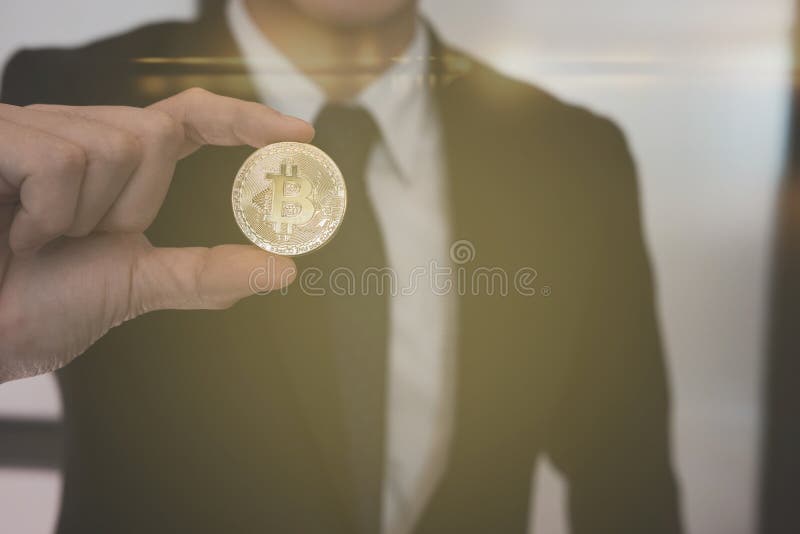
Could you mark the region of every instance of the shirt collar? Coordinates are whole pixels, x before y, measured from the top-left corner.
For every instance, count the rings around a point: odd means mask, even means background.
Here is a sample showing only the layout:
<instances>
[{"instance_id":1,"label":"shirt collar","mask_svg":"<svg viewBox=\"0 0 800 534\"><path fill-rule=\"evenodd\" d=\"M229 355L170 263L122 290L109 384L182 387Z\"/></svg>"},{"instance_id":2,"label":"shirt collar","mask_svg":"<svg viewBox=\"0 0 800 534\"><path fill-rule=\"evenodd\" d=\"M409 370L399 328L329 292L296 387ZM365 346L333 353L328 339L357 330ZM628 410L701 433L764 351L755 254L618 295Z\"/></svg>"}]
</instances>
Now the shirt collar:
<instances>
[{"instance_id":1,"label":"shirt collar","mask_svg":"<svg viewBox=\"0 0 800 534\"><path fill-rule=\"evenodd\" d=\"M371 113L381 132L383 142L397 167L406 178L412 178L413 164L420 140L432 117L432 102L428 82L429 54L430 46L428 34L422 23L418 23L412 40L405 52L393 60L392 65L353 99L353 103L362 106ZM299 70L263 35L250 16L243 0L229 0L226 11L227 19L235 40L243 55L244 62L252 76L258 94L263 102L282 112L312 122L326 102L326 96L321 88Z\"/></svg>"}]
</instances>

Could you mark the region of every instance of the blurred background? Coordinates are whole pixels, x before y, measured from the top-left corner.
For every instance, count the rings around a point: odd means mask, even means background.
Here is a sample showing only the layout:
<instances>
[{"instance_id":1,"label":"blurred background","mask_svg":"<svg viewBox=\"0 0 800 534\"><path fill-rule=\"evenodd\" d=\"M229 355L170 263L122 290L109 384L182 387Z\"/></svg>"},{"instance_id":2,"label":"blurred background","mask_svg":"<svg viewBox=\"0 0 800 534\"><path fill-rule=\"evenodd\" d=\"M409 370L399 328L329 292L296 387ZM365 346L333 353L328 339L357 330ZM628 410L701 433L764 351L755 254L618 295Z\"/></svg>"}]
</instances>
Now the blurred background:
<instances>
[{"instance_id":1,"label":"blurred background","mask_svg":"<svg viewBox=\"0 0 800 534\"><path fill-rule=\"evenodd\" d=\"M542 85L562 98L613 118L625 130L638 164L646 235L658 286L658 310L666 348L672 391L674 459L680 481L686 527L690 534L750 534L757 531L764 409L770 277L778 191L786 161L791 103L792 35L795 6L791 0L493 0L424 0L422 9L446 39L513 76ZM60 398L51 375L0 385L0 532L18 534L51 533L60 504L60 473L46 442L59 439ZM193 0L140 0L133 2L26 0L3 0L0 19L0 65L19 47L75 45L152 21L192 18L197 8ZM531 532L550 534L565 532L562 484L552 469L545 467L536 481L537 516L531 518ZM21 462L14 455L23 447L37 462ZM17 435L14 445L3 441Z\"/></svg>"}]
</instances>

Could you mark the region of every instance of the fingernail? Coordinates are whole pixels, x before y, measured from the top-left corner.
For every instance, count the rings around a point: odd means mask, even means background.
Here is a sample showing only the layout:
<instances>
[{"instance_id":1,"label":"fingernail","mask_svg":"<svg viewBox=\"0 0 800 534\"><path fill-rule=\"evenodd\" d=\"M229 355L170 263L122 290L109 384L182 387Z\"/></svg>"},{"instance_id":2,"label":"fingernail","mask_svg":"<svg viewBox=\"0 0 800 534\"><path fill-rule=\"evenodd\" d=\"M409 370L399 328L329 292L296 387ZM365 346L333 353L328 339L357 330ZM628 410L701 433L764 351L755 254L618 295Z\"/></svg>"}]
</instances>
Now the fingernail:
<instances>
[{"instance_id":1,"label":"fingernail","mask_svg":"<svg viewBox=\"0 0 800 534\"><path fill-rule=\"evenodd\" d=\"M292 121L301 122L299 123L309 124L308 122L298 117L286 114L281 113L282 117L287 120Z\"/></svg>"}]
</instances>

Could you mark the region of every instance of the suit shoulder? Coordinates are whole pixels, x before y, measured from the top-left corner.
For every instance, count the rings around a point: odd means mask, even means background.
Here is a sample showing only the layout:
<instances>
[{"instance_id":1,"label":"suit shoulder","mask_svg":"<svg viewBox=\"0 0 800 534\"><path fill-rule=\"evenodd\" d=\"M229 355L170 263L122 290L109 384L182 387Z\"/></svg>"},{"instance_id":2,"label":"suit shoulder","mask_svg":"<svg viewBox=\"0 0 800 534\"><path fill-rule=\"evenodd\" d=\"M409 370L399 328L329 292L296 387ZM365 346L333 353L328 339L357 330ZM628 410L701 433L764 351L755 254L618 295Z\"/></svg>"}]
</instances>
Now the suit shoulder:
<instances>
[{"instance_id":1,"label":"suit shoulder","mask_svg":"<svg viewBox=\"0 0 800 534\"><path fill-rule=\"evenodd\" d=\"M454 106L469 109L469 113L449 113L450 117L474 114L478 118L472 119L472 129L485 141L489 139L522 168L533 157L537 158L537 168L548 170L538 174L539 186L542 180L551 180L555 187L563 187L587 200L589 206L600 198L608 205L634 205L637 190L635 162L623 131L614 121L583 106L568 103L540 87L503 74L479 61L462 56L469 61L468 70L458 79L453 81L455 101ZM518 179L528 181L528 175L520 172Z\"/></svg>"},{"instance_id":2,"label":"suit shoulder","mask_svg":"<svg viewBox=\"0 0 800 534\"><path fill-rule=\"evenodd\" d=\"M77 95L82 84L89 84L98 79L103 69L117 70L129 64L131 58L146 56L157 56L162 54L169 41L179 34L188 31L192 24L188 23L168 22L143 26L122 34L100 39L79 47L71 48L57 48L23 49L14 54L5 67L0 98L3 102L19 105L34 103L81 103L77 101L70 102L69 95L73 93Z\"/></svg>"},{"instance_id":3,"label":"suit shoulder","mask_svg":"<svg viewBox=\"0 0 800 534\"><path fill-rule=\"evenodd\" d=\"M548 128L569 131L572 137L582 137L588 139L606 139L610 141L622 137L622 131L613 120L585 106L566 101L540 86L502 74L493 68L484 65L480 67L485 71L484 75L496 80L500 101L504 109L518 117L529 120L546 121Z\"/></svg>"},{"instance_id":4,"label":"suit shoulder","mask_svg":"<svg viewBox=\"0 0 800 534\"><path fill-rule=\"evenodd\" d=\"M624 139L621 129L610 119L583 106L567 102L538 85L518 79L500 72L495 68L458 51L452 50L449 54L449 61L464 71L462 76L476 100L488 111L500 120L523 128L527 125L535 127L544 123L552 134L556 135L560 133L568 134L575 142L585 139L589 141L606 140L612 144Z\"/></svg>"}]
</instances>

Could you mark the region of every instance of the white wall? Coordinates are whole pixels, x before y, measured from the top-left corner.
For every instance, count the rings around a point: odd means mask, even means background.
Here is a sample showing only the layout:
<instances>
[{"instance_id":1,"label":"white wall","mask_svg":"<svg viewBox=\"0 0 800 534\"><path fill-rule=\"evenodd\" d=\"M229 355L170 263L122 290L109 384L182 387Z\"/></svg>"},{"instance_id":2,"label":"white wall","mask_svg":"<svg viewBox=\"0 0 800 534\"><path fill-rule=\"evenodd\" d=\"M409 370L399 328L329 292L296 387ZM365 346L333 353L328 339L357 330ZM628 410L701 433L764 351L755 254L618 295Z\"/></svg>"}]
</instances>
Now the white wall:
<instances>
[{"instance_id":1,"label":"white wall","mask_svg":"<svg viewBox=\"0 0 800 534\"><path fill-rule=\"evenodd\" d=\"M445 37L515 76L539 83L565 98L613 117L626 130L639 166L646 232L658 281L659 309L668 355L673 391L675 452L690 534L754 534L764 311L774 191L779 177L788 100L789 30L793 14L791 0L510 0L426 0L422 5ZM126 2L33 0L2 2L0 21L0 62L19 45L70 44L169 15L185 17L193 12L192 0ZM33 525L13 532L48 532L58 495L56 476L0 472L0 531L11 516ZM24 409L48 417L58 416L58 406L49 377L0 387L0 414ZM539 512L533 521L539 534L563 533L562 486L549 468L539 482Z\"/></svg>"}]
</instances>

